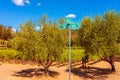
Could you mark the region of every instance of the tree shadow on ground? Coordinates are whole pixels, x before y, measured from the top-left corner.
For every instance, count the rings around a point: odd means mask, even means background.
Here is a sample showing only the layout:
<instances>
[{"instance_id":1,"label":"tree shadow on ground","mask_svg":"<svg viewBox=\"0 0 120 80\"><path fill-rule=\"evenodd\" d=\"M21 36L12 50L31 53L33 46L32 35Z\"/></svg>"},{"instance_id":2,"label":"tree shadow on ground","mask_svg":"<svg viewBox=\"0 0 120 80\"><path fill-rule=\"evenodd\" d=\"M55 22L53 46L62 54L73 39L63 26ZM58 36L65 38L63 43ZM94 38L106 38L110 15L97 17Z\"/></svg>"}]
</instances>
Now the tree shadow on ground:
<instances>
[{"instance_id":1,"label":"tree shadow on ground","mask_svg":"<svg viewBox=\"0 0 120 80\"><path fill-rule=\"evenodd\" d=\"M99 80L103 80L109 76L107 75L111 73L111 70L109 68L105 68L91 67L87 67L86 71L81 67L77 68L72 68L71 71L74 75L76 75L80 77L86 78L94 80L95 79ZM68 72L68 68L66 71Z\"/></svg>"},{"instance_id":2,"label":"tree shadow on ground","mask_svg":"<svg viewBox=\"0 0 120 80\"><path fill-rule=\"evenodd\" d=\"M116 57L115 56L114 61L119 62L120 62L120 57Z\"/></svg>"},{"instance_id":3,"label":"tree shadow on ground","mask_svg":"<svg viewBox=\"0 0 120 80\"><path fill-rule=\"evenodd\" d=\"M97 63L103 60L96 60L98 61L94 61L87 64L90 65L92 65Z\"/></svg>"},{"instance_id":4,"label":"tree shadow on ground","mask_svg":"<svg viewBox=\"0 0 120 80\"><path fill-rule=\"evenodd\" d=\"M44 69L31 68L29 69L22 70L18 72L15 72L13 76L22 77L29 77L40 76L45 75L44 70ZM55 71L50 71L49 69L49 74L48 75L54 78L56 78L54 77L59 75L59 73Z\"/></svg>"}]
</instances>

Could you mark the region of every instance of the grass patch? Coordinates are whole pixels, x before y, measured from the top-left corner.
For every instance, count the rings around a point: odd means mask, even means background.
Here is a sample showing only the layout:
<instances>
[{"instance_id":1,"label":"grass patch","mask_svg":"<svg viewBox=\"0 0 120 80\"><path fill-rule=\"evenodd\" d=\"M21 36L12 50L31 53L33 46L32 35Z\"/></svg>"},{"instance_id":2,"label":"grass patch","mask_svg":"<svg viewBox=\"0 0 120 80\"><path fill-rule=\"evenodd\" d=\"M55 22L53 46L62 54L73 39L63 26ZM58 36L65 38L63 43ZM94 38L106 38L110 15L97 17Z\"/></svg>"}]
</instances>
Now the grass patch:
<instances>
[{"instance_id":1,"label":"grass patch","mask_svg":"<svg viewBox=\"0 0 120 80\"><path fill-rule=\"evenodd\" d=\"M9 59L22 59L22 53L19 51L13 49L5 48L6 49L1 49L0 52L0 58Z\"/></svg>"}]
</instances>

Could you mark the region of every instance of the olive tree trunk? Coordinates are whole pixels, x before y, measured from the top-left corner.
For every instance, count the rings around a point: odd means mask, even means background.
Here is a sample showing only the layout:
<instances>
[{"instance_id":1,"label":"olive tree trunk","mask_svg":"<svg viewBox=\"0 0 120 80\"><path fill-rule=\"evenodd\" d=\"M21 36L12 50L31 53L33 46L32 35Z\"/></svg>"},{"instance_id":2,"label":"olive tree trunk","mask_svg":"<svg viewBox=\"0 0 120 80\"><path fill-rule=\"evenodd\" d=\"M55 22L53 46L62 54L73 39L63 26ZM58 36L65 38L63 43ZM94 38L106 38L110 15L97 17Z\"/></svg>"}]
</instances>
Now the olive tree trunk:
<instances>
[{"instance_id":1,"label":"olive tree trunk","mask_svg":"<svg viewBox=\"0 0 120 80\"><path fill-rule=\"evenodd\" d=\"M49 68L51 65L53 61L49 60L45 61L39 61L40 63L43 67L46 75L50 74L49 73Z\"/></svg>"},{"instance_id":2,"label":"olive tree trunk","mask_svg":"<svg viewBox=\"0 0 120 80\"><path fill-rule=\"evenodd\" d=\"M110 55L112 56L110 56L106 59L104 60L107 61L111 66L111 70L112 72L116 72L116 69L114 63L114 56Z\"/></svg>"}]
</instances>

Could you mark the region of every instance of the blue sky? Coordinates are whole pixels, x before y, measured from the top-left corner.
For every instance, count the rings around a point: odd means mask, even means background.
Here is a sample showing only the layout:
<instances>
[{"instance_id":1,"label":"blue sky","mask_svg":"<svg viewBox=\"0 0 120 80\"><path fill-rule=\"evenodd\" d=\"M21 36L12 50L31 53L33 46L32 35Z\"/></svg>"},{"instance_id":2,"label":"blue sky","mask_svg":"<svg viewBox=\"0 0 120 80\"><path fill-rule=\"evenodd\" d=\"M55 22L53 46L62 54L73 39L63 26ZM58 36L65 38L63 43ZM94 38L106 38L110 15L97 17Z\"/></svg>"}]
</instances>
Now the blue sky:
<instances>
[{"instance_id":1,"label":"blue sky","mask_svg":"<svg viewBox=\"0 0 120 80\"><path fill-rule=\"evenodd\" d=\"M62 17L64 17L69 14L73 14L76 15L76 18L72 20L76 21L74 22L78 22L85 16L89 16L94 17L96 15L102 15L108 10L114 10L118 12L120 12L120 0L0 0L0 24L6 25L7 26L11 26L16 29L18 28L18 26L26 21L32 20L34 22L41 18L41 15L45 13L46 15L47 13L48 17L53 19L56 20L61 16Z\"/></svg>"}]
</instances>

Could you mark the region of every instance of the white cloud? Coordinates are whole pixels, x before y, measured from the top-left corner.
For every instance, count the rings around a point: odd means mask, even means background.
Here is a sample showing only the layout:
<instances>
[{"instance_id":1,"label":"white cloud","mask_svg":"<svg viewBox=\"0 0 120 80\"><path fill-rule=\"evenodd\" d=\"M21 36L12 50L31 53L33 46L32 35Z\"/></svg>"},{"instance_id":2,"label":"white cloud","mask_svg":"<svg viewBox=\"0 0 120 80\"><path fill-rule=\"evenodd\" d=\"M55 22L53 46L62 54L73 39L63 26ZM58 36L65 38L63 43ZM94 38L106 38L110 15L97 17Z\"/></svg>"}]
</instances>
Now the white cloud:
<instances>
[{"instance_id":1,"label":"white cloud","mask_svg":"<svg viewBox=\"0 0 120 80\"><path fill-rule=\"evenodd\" d=\"M16 5L20 6L24 6L26 4L30 4L30 1L28 0L12 0L12 2Z\"/></svg>"},{"instance_id":2,"label":"white cloud","mask_svg":"<svg viewBox=\"0 0 120 80\"><path fill-rule=\"evenodd\" d=\"M38 6L41 6L41 3L37 3Z\"/></svg>"},{"instance_id":3,"label":"white cloud","mask_svg":"<svg viewBox=\"0 0 120 80\"><path fill-rule=\"evenodd\" d=\"M38 26L34 29L39 30L40 30L40 27Z\"/></svg>"},{"instance_id":4,"label":"white cloud","mask_svg":"<svg viewBox=\"0 0 120 80\"><path fill-rule=\"evenodd\" d=\"M42 26L38 26L34 29L39 30L40 30L44 27Z\"/></svg>"},{"instance_id":5,"label":"white cloud","mask_svg":"<svg viewBox=\"0 0 120 80\"><path fill-rule=\"evenodd\" d=\"M76 18L76 15L74 14L69 14L64 17L71 18Z\"/></svg>"},{"instance_id":6,"label":"white cloud","mask_svg":"<svg viewBox=\"0 0 120 80\"><path fill-rule=\"evenodd\" d=\"M11 29L15 32L16 32L16 29L14 28Z\"/></svg>"},{"instance_id":7,"label":"white cloud","mask_svg":"<svg viewBox=\"0 0 120 80\"><path fill-rule=\"evenodd\" d=\"M25 3L30 4L30 1L29 0L25 0Z\"/></svg>"}]
</instances>

